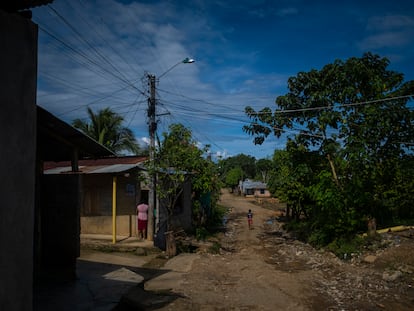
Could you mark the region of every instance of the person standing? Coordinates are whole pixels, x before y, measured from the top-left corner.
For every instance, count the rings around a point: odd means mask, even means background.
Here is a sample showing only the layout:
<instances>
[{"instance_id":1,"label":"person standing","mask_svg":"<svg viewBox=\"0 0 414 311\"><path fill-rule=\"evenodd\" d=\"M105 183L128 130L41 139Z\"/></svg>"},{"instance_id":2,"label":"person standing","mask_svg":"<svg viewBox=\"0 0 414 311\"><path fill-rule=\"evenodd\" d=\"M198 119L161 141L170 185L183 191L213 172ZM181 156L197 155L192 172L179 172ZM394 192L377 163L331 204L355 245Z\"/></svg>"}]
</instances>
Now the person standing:
<instances>
[{"instance_id":1,"label":"person standing","mask_svg":"<svg viewBox=\"0 0 414 311\"><path fill-rule=\"evenodd\" d=\"M137 207L137 213L138 233L138 238L145 239L146 237L148 218L147 210L148 212L148 206L145 202L141 202Z\"/></svg>"},{"instance_id":2,"label":"person standing","mask_svg":"<svg viewBox=\"0 0 414 311\"><path fill-rule=\"evenodd\" d=\"M252 229L253 219L253 214L250 208L247 214L248 225L249 229Z\"/></svg>"}]
</instances>

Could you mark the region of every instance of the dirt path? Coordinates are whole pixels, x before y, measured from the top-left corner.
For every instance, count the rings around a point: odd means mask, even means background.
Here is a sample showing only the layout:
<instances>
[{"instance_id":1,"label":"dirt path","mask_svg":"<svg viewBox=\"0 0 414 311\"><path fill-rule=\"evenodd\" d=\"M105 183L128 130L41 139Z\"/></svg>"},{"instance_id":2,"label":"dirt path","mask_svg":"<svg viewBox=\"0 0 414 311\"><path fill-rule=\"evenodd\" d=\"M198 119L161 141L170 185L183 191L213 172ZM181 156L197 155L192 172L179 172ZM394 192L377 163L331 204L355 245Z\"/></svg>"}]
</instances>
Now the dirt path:
<instances>
[{"instance_id":1,"label":"dirt path","mask_svg":"<svg viewBox=\"0 0 414 311\"><path fill-rule=\"evenodd\" d=\"M161 310L311 310L310 302L315 294L309 286L305 284L293 274L275 269L272 264L266 263L264 250L266 246L258 239L264 230L263 223L275 216L275 212L259 207L247 201L242 197L237 197L225 192L221 199L221 204L231 209L228 220L228 229L225 235L220 241L224 251L217 255L205 253L193 265L191 272L186 275L183 284L174 291L184 296ZM253 229L249 230L246 215L250 208L254 215Z\"/></svg>"},{"instance_id":2,"label":"dirt path","mask_svg":"<svg viewBox=\"0 0 414 311\"><path fill-rule=\"evenodd\" d=\"M414 240L411 236L404 238L399 235L397 244L395 235L384 236L382 242L385 246L375 251L368 250L364 253L353 256L351 260L343 261L328 252L316 250L310 246L292 238L281 228L282 224L276 220L277 212L257 206L243 197L237 197L223 190L220 204L229 208L227 230L219 239L221 249L219 254L201 253L194 262L190 271L183 276L184 280L172 291L180 297L160 310L302 310L352 311L357 310L384 310L403 311L414 310ZM247 213L250 208L254 215L253 229L249 231L247 223Z\"/></svg>"}]
</instances>

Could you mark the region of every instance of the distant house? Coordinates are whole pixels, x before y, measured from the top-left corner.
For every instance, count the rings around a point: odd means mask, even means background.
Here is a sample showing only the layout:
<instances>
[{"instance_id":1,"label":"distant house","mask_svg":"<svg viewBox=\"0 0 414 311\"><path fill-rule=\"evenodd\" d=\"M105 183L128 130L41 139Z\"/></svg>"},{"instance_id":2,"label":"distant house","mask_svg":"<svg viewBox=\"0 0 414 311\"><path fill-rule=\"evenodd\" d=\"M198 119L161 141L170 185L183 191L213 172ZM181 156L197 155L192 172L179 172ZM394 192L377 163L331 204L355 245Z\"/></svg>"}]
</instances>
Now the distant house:
<instances>
[{"instance_id":1,"label":"distant house","mask_svg":"<svg viewBox=\"0 0 414 311\"><path fill-rule=\"evenodd\" d=\"M272 196L267 188L267 184L259 181L254 181L249 179L245 179L247 180L240 182L239 186L242 194L247 197L257 197L261 198L270 197Z\"/></svg>"},{"instance_id":2,"label":"distant house","mask_svg":"<svg viewBox=\"0 0 414 311\"><path fill-rule=\"evenodd\" d=\"M136 235L136 205L141 200L147 200L148 196L148 190L141 189L140 174L144 161L148 158L132 156L134 157L115 157L99 159L91 159L79 160L79 168L77 172L72 171L69 162L44 162L44 175L71 175L76 174L82 177L81 189L80 228L82 234L99 234L127 236L131 236ZM115 204L113 194L116 189ZM112 220L116 219L115 228Z\"/></svg>"}]
</instances>

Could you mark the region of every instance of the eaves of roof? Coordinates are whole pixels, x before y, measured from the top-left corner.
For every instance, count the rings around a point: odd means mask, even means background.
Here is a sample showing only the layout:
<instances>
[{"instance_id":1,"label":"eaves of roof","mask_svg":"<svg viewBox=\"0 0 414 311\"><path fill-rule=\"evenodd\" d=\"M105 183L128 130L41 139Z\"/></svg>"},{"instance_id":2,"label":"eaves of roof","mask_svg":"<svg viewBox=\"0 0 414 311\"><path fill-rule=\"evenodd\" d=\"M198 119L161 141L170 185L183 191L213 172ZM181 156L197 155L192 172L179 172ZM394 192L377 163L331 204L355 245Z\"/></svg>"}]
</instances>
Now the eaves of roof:
<instances>
[{"instance_id":1,"label":"eaves of roof","mask_svg":"<svg viewBox=\"0 0 414 311\"><path fill-rule=\"evenodd\" d=\"M37 106L37 145L39 157L42 161L67 161L72 159L75 149L80 159L85 158L100 158L104 157L115 156L114 153L104 146L72 126L61 120L46 110L39 106Z\"/></svg>"},{"instance_id":2,"label":"eaves of roof","mask_svg":"<svg viewBox=\"0 0 414 311\"><path fill-rule=\"evenodd\" d=\"M147 159L146 157L115 157L111 158L108 158L92 160L79 160L79 172L72 172L71 166L70 162L66 161L62 162L44 162L44 174L48 175L53 174L113 174L126 172L131 170L137 168L141 169L141 167Z\"/></svg>"},{"instance_id":3,"label":"eaves of roof","mask_svg":"<svg viewBox=\"0 0 414 311\"><path fill-rule=\"evenodd\" d=\"M0 9L1 9L7 12L12 13L18 12L23 10L27 10L40 6L49 4L53 2L53 0L2 0L0 3Z\"/></svg>"}]
</instances>

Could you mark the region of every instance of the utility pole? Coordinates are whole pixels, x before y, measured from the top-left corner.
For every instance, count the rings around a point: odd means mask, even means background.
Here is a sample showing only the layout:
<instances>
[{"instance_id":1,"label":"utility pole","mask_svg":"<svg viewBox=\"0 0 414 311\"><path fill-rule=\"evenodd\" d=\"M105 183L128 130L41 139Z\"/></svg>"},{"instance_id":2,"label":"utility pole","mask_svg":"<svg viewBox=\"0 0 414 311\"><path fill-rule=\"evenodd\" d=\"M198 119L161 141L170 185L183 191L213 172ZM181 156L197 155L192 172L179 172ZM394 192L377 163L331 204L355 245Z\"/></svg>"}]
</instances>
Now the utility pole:
<instances>
[{"instance_id":1,"label":"utility pole","mask_svg":"<svg viewBox=\"0 0 414 311\"><path fill-rule=\"evenodd\" d=\"M148 215L147 234L147 238L150 242L154 240L154 213L156 201L156 183L155 160L155 135L157 127L156 116L156 101L155 94L156 84L156 79L155 75L148 74L148 81L150 89L150 96L148 99L148 108L149 130L150 144L149 149L150 163L149 167L150 179L149 191L148 200Z\"/></svg>"},{"instance_id":2,"label":"utility pole","mask_svg":"<svg viewBox=\"0 0 414 311\"><path fill-rule=\"evenodd\" d=\"M155 223L154 220L154 211L156 207L156 176L155 153L155 134L157 129L156 114L156 76L152 74L147 74L149 89L150 87L150 96L148 99L148 107L149 131L150 140L149 153L150 160L149 169L150 179L148 199L148 213L147 234L147 238L150 242L154 240ZM162 74L158 77L160 78L164 76L174 68L183 62L185 64L194 63L194 59L186 58L185 59L175 64Z\"/></svg>"}]
</instances>

